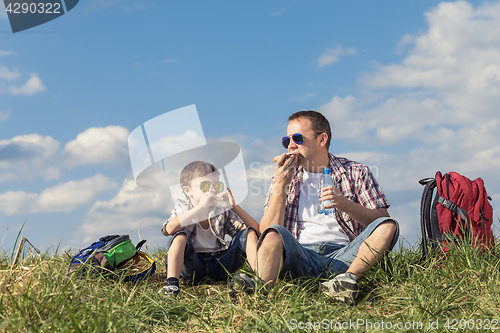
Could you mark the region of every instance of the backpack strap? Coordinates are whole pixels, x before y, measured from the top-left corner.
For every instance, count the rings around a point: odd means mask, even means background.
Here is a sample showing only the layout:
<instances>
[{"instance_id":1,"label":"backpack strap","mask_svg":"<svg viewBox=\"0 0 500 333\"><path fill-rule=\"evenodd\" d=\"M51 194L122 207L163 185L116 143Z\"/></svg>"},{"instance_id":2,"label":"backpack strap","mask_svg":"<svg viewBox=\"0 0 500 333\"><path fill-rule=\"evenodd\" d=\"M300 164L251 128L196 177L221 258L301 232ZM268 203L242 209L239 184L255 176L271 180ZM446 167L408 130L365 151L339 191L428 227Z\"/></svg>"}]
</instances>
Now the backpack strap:
<instances>
[{"instance_id":1,"label":"backpack strap","mask_svg":"<svg viewBox=\"0 0 500 333\"><path fill-rule=\"evenodd\" d=\"M139 251L146 242L146 240L143 240L141 241L136 245L136 249Z\"/></svg>"},{"instance_id":2,"label":"backpack strap","mask_svg":"<svg viewBox=\"0 0 500 333\"><path fill-rule=\"evenodd\" d=\"M441 205L455 213L462 218L463 221L467 221L467 211L464 209L460 207L455 203L452 201L441 196L439 196L438 201Z\"/></svg>"},{"instance_id":3,"label":"backpack strap","mask_svg":"<svg viewBox=\"0 0 500 333\"><path fill-rule=\"evenodd\" d=\"M139 250L135 256L134 256L133 260L137 262L141 260L141 258L146 260L149 264L147 268L138 273L129 275L125 277L125 281L136 283L144 280L151 276L155 271L156 269L155 261L148 256L147 254L140 251Z\"/></svg>"},{"instance_id":4,"label":"backpack strap","mask_svg":"<svg viewBox=\"0 0 500 333\"><path fill-rule=\"evenodd\" d=\"M421 226L422 242L422 259L426 258L428 254L428 232L429 234L429 238L431 237L430 233L431 231L430 220L430 216L431 204L433 192L436 187L436 182L435 178L427 178L419 180L419 183L425 187L423 191L421 202L420 221Z\"/></svg>"}]
</instances>

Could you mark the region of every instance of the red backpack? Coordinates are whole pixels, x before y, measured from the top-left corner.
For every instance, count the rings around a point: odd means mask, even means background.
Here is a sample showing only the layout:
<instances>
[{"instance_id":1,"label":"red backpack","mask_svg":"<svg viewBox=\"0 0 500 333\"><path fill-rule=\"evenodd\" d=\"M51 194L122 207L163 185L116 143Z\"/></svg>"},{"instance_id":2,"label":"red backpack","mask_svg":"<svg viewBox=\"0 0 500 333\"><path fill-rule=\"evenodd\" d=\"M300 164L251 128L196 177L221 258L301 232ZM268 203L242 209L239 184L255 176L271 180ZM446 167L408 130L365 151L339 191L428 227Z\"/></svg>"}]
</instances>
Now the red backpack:
<instances>
[{"instance_id":1,"label":"red backpack","mask_svg":"<svg viewBox=\"0 0 500 333\"><path fill-rule=\"evenodd\" d=\"M448 251L447 245L451 242L459 243L465 241L472 243L473 248L480 247L483 252L487 248L493 253L494 238L491 228L493 220L493 210L482 179L478 178L473 181L455 172L447 173L443 176L439 170L434 178L427 178L419 181L420 185L425 185L423 192L420 211L423 255L428 256L428 239L435 253ZM432 201L433 192L436 187L438 191Z\"/></svg>"}]
</instances>

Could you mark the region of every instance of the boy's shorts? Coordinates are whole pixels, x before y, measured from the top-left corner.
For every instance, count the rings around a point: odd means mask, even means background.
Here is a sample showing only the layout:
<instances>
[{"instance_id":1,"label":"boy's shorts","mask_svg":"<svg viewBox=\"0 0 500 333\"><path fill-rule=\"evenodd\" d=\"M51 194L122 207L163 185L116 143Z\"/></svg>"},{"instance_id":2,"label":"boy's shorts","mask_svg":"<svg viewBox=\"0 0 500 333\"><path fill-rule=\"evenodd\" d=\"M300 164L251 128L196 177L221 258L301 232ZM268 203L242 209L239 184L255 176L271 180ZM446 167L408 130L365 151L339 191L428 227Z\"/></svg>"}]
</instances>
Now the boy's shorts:
<instances>
[{"instance_id":1,"label":"boy's shorts","mask_svg":"<svg viewBox=\"0 0 500 333\"><path fill-rule=\"evenodd\" d=\"M285 260L280 275L282 277L288 272L295 276L309 276L327 278L331 278L331 276L346 272L358 252L360 245L364 242L377 226L384 222L389 220L395 222L397 228L389 250L392 250L399 238L399 224L395 219L388 217L383 217L377 219L368 225L353 241L346 245L341 245L331 242L321 242L306 244L302 244L298 242L288 229L278 225L273 225L266 229L262 234L257 245L258 248L261 241L269 229L275 229L280 235L283 241L285 254Z\"/></svg>"},{"instance_id":2,"label":"boy's shorts","mask_svg":"<svg viewBox=\"0 0 500 333\"><path fill-rule=\"evenodd\" d=\"M198 252L195 251L192 241L185 231L179 231L173 235L167 236L167 252L170 247L174 238L180 234L185 234L187 241L186 248L184 254L184 263L180 278L188 283L199 284L202 279L209 278L218 281L226 281L228 273L234 273L241 267L246 257L247 228L241 231L232 239L228 249L218 252L214 256L210 253ZM167 270L167 256L165 256L165 265Z\"/></svg>"}]
</instances>

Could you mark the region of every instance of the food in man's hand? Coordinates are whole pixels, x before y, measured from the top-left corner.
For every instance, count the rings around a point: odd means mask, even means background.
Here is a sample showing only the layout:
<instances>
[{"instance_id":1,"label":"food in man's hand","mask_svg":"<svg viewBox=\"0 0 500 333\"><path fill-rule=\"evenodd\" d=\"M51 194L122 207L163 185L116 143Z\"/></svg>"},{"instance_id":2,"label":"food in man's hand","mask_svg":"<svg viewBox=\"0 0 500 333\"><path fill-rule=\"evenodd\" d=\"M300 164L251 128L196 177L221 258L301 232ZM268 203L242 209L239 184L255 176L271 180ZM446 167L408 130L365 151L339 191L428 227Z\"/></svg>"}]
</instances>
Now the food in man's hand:
<instances>
[{"instance_id":1,"label":"food in man's hand","mask_svg":"<svg viewBox=\"0 0 500 333\"><path fill-rule=\"evenodd\" d=\"M287 153L288 156L294 155L292 156L298 157L299 153ZM279 156L277 156L273 158L272 162L277 162L281 155Z\"/></svg>"}]
</instances>

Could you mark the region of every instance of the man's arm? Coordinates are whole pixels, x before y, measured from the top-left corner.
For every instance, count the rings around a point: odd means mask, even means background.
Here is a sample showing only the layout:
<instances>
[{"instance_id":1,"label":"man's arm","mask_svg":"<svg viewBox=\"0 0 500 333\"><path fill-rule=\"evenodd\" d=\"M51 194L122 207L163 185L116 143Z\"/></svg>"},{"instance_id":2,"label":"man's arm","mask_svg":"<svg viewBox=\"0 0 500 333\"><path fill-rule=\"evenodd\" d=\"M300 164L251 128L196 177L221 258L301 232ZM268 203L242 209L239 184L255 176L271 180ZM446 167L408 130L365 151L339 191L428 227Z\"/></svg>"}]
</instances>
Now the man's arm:
<instances>
[{"instance_id":1,"label":"man's arm","mask_svg":"<svg viewBox=\"0 0 500 333\"><path fill-rule=\"evenodd\" d=\"M360 223L365 227L378 218L383 217L390 217L390 216L386 208L376 208L372 209L364 206L356 202L350 200L345 197L338 188L330 186L324 188L320 198L323 200L332 200L332 204L324 207L327 208L335 208L349 215L351 218Z\"/></svg>"},{"instance_id":2,"label":"man's arm","mask_svg":"<svg viewBox=\"0 0 500 333\"><path fill-rule=\"evenodd\" d=\"M285 190L287 185L291 182L297 166L298 158L293 155L288 155L283 153L278 160L275 168L274 183L267 208L260 222L260 232L262 232L272 225L277 225L284 226L284 219L285 207L287 195Z\"/></svg>"}]
</instances>

